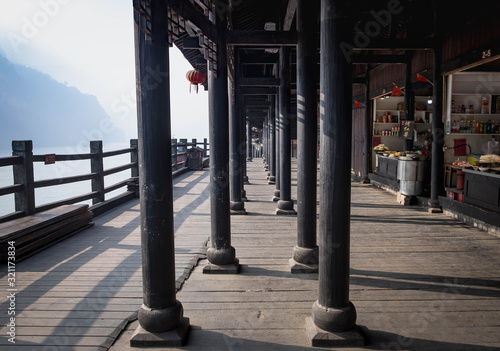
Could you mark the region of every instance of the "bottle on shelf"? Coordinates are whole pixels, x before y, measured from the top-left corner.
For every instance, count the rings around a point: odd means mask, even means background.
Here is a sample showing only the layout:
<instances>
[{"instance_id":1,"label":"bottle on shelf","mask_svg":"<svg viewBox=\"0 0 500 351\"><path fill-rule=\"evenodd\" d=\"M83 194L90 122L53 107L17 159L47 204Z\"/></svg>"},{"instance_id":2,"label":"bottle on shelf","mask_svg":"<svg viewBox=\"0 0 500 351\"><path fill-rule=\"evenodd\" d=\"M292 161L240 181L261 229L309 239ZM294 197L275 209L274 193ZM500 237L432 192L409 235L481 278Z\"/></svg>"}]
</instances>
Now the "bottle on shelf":
<instances>
[{"instance_id":1,"label":"bottle on shelf","mask_svg":"<svg viewBox=\"0 0 500 351\"><path fill-rule=\"evenodd\" d=\"M480 121L476 121L475 124L475 133L480 133Z\"/></svg>"},{"instance_id":2,"label":"bottle on shelf","mask_svg":"<svg viewBox=\"0 0 500 351\"><path fill-rule=\"evenodd\" d=\"M456 108L454 100L452 100L451 108L451 112L454 113L456 112ZM497 99L497 104L498 106L498 103L500 100L500 99ZM497 106L497 110L498 110L498 108Z\"/></svg>"},{"instance_id":3,"label":"bottle on shelf","mask_svg":"<svg viewBox=\"0 0 500 351\"><path fill-rule=\"evenodd\" d=\"M482 134L484 129L483 130L484 126L484 122L482 120L479 125L479 133Z\"/></svg>"},{"instance_id":4,"label":"bottle on shelf","mask_svg":"<svg viewBox=\"0 0 500 351\"><path fill-rule=\"evenodd\" d=\"M483 96L482 98L481 113L484 114L488 114L489 112L489 102L487 98Z\"/></svg>"}]
</instances>

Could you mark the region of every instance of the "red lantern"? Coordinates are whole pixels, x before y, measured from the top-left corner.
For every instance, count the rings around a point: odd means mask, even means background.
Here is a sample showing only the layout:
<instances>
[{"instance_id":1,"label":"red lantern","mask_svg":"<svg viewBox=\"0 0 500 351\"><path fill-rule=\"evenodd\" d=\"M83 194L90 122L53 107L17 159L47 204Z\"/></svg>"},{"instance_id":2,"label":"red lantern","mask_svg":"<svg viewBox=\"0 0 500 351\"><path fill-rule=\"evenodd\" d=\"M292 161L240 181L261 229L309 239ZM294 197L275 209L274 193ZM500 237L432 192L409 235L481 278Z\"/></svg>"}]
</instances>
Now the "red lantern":
<instances>
[{"instance_id":1,"label":"red lantern","mask_svg":"<svg viewBox=\"0 0 500 351\"><path fill-rule=\"evenodd\" d=\"M190 82L190 93L191 91L191 86L195 86L196 92L197 94L198 92L198 84L202 84L205 80L205 76L200 72L196 70L191 70L187 72L186 77Z\"/></svg>"}]
</instances>

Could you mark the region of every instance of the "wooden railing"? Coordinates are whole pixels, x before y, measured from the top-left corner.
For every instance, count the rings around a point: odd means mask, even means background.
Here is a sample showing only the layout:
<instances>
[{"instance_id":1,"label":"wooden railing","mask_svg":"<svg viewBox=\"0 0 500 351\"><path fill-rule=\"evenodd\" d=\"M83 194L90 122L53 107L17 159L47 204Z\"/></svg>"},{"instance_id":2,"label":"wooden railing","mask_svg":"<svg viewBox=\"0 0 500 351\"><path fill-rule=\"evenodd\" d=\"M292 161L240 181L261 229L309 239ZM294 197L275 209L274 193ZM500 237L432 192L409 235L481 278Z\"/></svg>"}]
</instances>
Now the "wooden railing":
<instances>
[{"instance_id":1,"label":"wooden railing","mask_svg":"<svg viewBox=\"0 0 500 351\"><path fill-rule=\"evenodd\" d=\"M32 141L12 141L12 156L6 157L0 157L0 167L6 167L11 166L13 170L13 185L0 187L0 196L14 194L14 212L0 217L0 223L67 204L72 204L84 201L91 200L93 205L98 205L107 201L105 194L124 187L138 181L139 174L138 157L138 141L134 139L130 141L130 147L119 150L103 152L102 141L90 141L90 153L82 154L71 154L61 155L57 154L39 155L33 155L33 148ZM90 160L90 173L86 174L43 180L34 181L34 162L41 162L48 164L67 161L81 161ZM91 191L77 196L54 202L37 206L35 200L35 189L72 183L91 180ZM202 143L193 138L189 144L186 139L178 140L172 139L172 170L176 171L184 167L187 161L188 147L197 147L201 145L200 149L203 149L203 156L208 157L208 144L206 138ZM104 169L104 159L110 157L125 154L130 154L130 162L113 168ZM123 171L131 169L130 178L118 182L105 188L104 177ZM134 195L124 190L124 194Z\"/></svg>"}]
</instances>

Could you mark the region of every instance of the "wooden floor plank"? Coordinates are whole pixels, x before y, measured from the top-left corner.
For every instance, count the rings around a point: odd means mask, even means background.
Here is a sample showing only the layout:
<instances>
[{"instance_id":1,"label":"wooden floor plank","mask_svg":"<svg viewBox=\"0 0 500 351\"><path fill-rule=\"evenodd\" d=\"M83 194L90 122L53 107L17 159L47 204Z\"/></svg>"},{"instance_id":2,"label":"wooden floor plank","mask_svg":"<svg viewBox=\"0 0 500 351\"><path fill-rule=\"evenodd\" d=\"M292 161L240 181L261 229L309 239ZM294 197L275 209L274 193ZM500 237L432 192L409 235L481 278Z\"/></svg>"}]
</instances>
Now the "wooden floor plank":
<instances>
[{"instance_id":1,"label":"wooden floor plank","mask_svg":"<svg viewBox=\"0 0 500 351\"><path fill-rule=\"evenodd\" d=\"M44 251L16 265L16 310L17 338L14 350L45 346L49 349L58 343L66 350L86 350L88 346L93 350L110 342L107 337L119 331L120 326L139 309L142 302L142 263L140 243L140 221L138 200L133 200L95 219L95 226ZM175 226L176 288L180 287L200 258L205 256L208 237L209 219L207 215L209 209L208 186L208 171L187 173L173 182L185 182L188 186L174 191ZM0 273L0 289L7 291L6 267ZM1 324L0 333L6 334L7 314L0 316ZM5 293L0 298L0 309L7 311L8 303ZM59 209L48 213L53 216L65 214ZM3 341L0 345L11 345ZM46 216L45 221L51 220Z\"/></svg>"},{"instance_id":2,"label":"wooden floor plank","mask_svg":"<svg viewBox=\"0 0 500 351\"><path fill-rule=\"evenodd\" d=\"M351 259L351 300L357 308L358 323L370 341L369 349L392 350L453 350L482 351L500 349L500 244L499 239L462 224L443 214L429 214L422 209L402 206L396 203L394 196L371 186L352 182ZM176 275L181 282L189 276L177 296L191 322L190 342L181 350L283 350L302 351L310 349L303 320L311 314L311 307L317 296L317 274L291 275L288 264L296 238L296 217L278 217L273 214L277 204L271 201L274 186L268 185L260 159L247 163L250 182L246 187L249 202L245 203L248 216L231 216L232 242L242 266L240 275L203 275L205 246L210 233L208 188L208 171L191 173L177 179L174 186L176 243ZM19 344L10 349L23 351L34 345L51 345L64 340L67 350L84 351L89 347L107 346L136 311L142 301L139 213L139 202L131 202L97 218L95 227L19 264L18 271ZM138 321L129 325L110 350L116 351L129 350L129 339ZM5 273L0 271L0 289L6 289ZM77 326L69 335L63 331L69 326ZM2 297L0 308L5 308L7 301ZM346 348L345 351L358 351L365 348ZM2 319L1 333L7 331ZM295 185L291 197L296 198Z\"/></svg>"},{"instance_id":3,"label":"wooden floor plank","mask_svg":"<svg viewBox=\"0 0 500 351\"><path fill-rule=\"evenodd\" d=\"M499 240L442 214L430 214L420 208L406 207L397 204L394 196L371 186L352 182L351 260L351 300L357 308L358 322L370 341L369 349L392 350L471 350L476 351L495 350L500 348L500 247ZM240 275L202 275L203 260L196 268L178 295L178 299L183 303L185 315L191 319L192 329L188 344L182 350L230 349L239 350L309 350L310 345L305 332L304 318L311 315L311 307L317 296L317 274L291 276L288 264L295 243L296 217L275 217L276 204L271 201L273 186L267 185L262 165L258 160L247 164L251 184L246 186L248 201L245 205L249 215L232 217L232 243L242 266ZM137 324L131 324L111 350L129 350L128 340ZM292 198L296 196L296 188L292 187ZM348 348L344 350L360 350L365 348Z\"/></svg>"}]
</instances>

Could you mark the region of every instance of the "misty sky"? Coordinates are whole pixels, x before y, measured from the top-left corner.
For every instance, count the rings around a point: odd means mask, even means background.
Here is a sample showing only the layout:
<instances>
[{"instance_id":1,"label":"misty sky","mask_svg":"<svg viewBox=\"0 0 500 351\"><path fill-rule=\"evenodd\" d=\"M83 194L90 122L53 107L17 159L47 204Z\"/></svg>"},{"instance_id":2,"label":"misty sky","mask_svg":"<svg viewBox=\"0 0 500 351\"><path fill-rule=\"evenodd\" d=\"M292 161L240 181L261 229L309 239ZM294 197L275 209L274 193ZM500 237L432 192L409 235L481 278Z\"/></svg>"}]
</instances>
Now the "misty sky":
<instances>
[{"instance_id":1,"label":"misty sky","mask_svg":"<svg viewBox=\"0 0 500 351\"><path fill-rule=\"evenodd\" d=\"M34 68L51 76L59 82L75 87L84 93L96 96L117 127L125 131L128 138L135 138L137 127L135 99L135 72L133 18L132 0L0 0L0 48L10 61ZM189 93L189 83L185 77L186 72L192 68L176 47L170 49L172 132L174 138L201 138L208 137L208 110L207 93L200 89L199 94Z\"/></svg>"}]
</instances>

